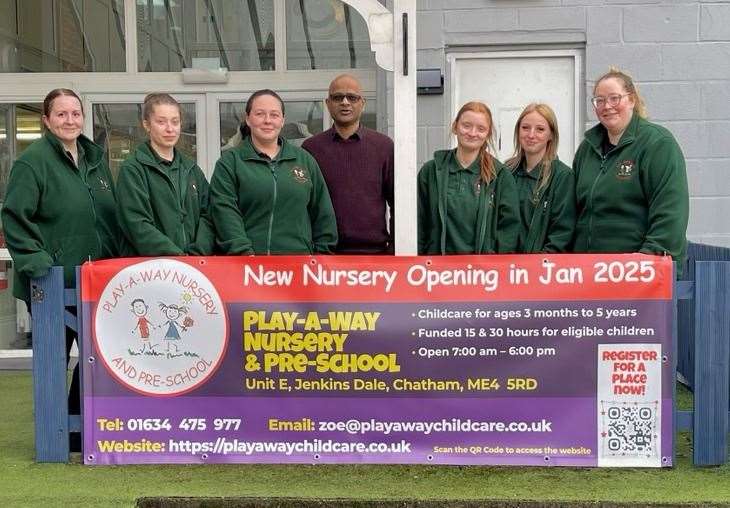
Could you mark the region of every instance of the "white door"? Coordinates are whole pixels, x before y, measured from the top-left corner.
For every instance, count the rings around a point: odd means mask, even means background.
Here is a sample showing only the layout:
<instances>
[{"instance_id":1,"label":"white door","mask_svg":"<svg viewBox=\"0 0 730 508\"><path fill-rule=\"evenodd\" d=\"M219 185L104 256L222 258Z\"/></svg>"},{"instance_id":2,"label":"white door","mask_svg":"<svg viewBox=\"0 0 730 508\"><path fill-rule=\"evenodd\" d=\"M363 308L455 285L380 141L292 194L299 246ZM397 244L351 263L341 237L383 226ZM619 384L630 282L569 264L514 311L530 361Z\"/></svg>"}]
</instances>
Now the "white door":
<instances>
[{"instance_id":1,"label":"white door","mask_svg":"<svg viewBox=\"0 0 730 508\"><path fill-rule=\"evenodd\" d=\"M513 135L516 119L527 104L534 102L542 102L552 107L557 116L560 139L558 153L561 160L570 166L582 132L582 123L580 119L581 75L581 53L577 50L541 50L534 51L485 52L481 53L452 53L448 55L451 101L449 123L464 103L473 100L482 101L489 106L493 114L496 132L495 139L498 159L504 161L514 153Z\"/></svg>"}]
</instances>

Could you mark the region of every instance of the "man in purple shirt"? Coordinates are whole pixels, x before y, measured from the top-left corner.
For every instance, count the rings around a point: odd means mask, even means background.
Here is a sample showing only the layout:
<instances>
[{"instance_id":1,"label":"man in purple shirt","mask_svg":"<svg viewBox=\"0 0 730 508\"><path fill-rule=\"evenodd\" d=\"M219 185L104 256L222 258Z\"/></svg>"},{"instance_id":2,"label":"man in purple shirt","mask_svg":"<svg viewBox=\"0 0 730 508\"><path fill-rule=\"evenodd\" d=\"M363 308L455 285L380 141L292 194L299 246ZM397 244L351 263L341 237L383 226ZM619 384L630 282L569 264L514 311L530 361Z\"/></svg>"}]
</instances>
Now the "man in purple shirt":
<instances>
[{"instance_id":1,"label":"man in purple shirt","mask_svg":"<svg viewBox=\"0 0 730 508\"><path fill-rule=\"evenodd\" d=\"M339 254L382 254L393 253L393 141L388 137L364 126L359 123L365 104L360 84L354 76L344 74L337 77L331 82L326 103L333 121L333 127L306 140L301 146L313 155L320 167L327 184L336 216L339 239L335 252ZM390 210L390 225L386 218L386 203Z\"/></svg>"}]
</instances>

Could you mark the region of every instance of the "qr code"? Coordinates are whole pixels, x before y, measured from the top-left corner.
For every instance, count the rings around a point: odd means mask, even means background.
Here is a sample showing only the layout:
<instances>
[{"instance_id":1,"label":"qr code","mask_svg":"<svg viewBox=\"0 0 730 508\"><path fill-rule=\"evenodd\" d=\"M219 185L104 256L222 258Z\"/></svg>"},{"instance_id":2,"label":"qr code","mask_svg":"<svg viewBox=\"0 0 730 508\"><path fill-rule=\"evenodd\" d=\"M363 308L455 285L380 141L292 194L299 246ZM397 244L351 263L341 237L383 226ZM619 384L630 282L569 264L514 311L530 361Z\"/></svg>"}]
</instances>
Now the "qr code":
<instances>
[{"instance_id":1,"label":"qr code","mask_svg":"<svg viewBox=\"0 0 730 508\"><path fill-rule=\"evenodd\" d=\"M646 403L601 401L601 447L603 456L624 457L644 457L649 458L658 457L659 451L657 446L658 440L658 401Z\"/></svg>"}]
</instances>

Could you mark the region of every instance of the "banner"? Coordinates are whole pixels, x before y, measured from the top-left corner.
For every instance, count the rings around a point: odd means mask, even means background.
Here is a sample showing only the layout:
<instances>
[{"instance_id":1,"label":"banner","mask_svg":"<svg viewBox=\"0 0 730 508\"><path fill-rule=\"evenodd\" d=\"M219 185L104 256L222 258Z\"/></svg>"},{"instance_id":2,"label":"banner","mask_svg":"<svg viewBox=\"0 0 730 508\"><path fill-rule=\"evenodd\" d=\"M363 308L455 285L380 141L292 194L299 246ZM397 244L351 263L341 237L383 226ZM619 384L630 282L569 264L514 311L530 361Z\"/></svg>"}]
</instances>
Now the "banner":
<instances>
[{"instance_id":1,"label":"banner","mask_svg":"<svg viewBox=\"0 0 730 508\"><path fill-rule=\"evenodd\" d=\"M167 463L385 463L554 465L567 466L672 466L673 441L672 259L636 254L409 257L342 257L332 256L132 258L86 263L82 269L84 461L88 464Z\"/></svg>"}]
</instances>

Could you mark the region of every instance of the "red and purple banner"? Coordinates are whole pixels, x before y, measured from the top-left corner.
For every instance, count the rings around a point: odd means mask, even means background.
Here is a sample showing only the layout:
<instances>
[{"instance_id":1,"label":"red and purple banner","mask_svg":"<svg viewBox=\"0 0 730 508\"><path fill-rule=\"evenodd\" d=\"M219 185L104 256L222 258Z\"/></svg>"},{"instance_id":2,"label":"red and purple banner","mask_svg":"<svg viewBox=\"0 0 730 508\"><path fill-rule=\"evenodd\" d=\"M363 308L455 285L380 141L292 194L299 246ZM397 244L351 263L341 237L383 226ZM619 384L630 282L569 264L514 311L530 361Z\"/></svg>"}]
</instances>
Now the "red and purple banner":
<instances>
[{"instance_id":1,"label":"red and purple banner","mask_svg":"<svg viewBox=\"0 0 730 508\"><path fill-rule=\"evenodd\" d=\"M672 259L635 254L411 257L232 257L136 258L87 263L82 267L84 403L84 459L86 464L166 463L395 463L671 467L673 444Z\"/></svg>"}]
</instances>

